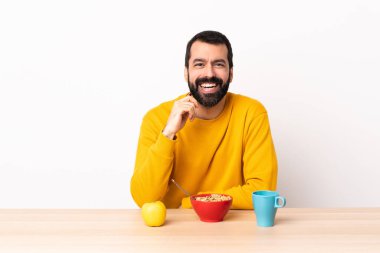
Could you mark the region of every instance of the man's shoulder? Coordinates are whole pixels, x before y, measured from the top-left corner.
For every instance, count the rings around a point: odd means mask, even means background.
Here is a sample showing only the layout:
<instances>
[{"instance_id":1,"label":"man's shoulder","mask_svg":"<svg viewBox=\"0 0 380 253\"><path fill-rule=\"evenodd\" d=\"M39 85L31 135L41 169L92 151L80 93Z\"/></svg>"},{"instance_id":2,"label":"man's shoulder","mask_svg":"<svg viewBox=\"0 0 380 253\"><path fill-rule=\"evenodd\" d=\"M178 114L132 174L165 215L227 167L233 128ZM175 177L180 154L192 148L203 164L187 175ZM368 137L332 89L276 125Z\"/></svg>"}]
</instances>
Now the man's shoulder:
<instances>
[{"instance_id":1,"label":"man's shoulder","mask_svg":"<svg viewBox=\"0 0 380 253\"><path fill-rule=\"evenodd\" d=\"M265 113L267 112L265 106L258 100L244 95L232 93L230 93L232 104L234 109L236 109L241 112L244 111L250 112L256 115L260 114Z\"/></svg>"}]
</instances>

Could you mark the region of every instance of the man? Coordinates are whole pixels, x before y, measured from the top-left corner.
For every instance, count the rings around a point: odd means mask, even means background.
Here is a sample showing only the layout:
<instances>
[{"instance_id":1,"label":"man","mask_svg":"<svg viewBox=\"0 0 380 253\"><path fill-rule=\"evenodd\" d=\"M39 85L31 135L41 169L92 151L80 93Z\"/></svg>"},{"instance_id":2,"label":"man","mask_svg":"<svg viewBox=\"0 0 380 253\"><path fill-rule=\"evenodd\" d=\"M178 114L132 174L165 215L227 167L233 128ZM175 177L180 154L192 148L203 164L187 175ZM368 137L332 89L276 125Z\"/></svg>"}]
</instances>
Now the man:
<instances>
[{"instance_id":1,"label":"man","mask_svg":"<svg viewBox=\"0 0 380 253\"><path fill-rule=\"evenodd\" d=\"M277 181L277 162L266 110L258 101L247 97L227 92L233 77L233 55L230 43L226 36L218 32L212 31L205 31L196 35L188 42L185 59L185 77L191 92L181 96L174 100L163 103L149 111L145 116L142 123L138 146L134 173L131 180L131 193L136 203L141 207L144 203L160 200L169 208L192 208L189 198L170 181L174 179L180 186L191 194L202 193L223 193L231 195L233 199L232 208L239 209L253 209L251 196L253 191L266 189L275 190Z\"/></svg>"}]
</instances>

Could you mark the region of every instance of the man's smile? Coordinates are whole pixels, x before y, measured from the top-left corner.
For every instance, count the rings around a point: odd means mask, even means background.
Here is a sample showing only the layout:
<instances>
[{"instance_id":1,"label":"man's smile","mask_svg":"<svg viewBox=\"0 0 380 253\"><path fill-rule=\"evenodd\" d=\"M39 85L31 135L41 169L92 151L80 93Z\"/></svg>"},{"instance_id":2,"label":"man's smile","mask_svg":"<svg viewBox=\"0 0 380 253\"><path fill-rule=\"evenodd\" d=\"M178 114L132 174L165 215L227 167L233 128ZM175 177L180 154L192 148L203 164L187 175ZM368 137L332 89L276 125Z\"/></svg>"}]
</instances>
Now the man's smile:
<instances>
[{"instance_id":1,"label":"man's smile","mask_svg":"<svg viewBox=\"0 0 380 253\"><path fill-rule=\"evenodd\" d=\"M218 87L220 86L214 83L204 83L199 85L199 88L202 93L214 93L218 91L220 87Z\"/></svg>"}]
</instances>

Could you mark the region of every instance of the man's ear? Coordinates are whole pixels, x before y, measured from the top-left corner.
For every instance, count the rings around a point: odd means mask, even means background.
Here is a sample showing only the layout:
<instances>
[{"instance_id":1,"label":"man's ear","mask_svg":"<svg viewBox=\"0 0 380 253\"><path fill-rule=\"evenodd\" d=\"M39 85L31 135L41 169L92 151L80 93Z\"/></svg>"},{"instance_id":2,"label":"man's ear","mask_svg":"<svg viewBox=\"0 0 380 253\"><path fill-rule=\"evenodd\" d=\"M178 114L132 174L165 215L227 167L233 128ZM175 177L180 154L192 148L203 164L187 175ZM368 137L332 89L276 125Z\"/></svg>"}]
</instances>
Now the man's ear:
<instances>
[{"instance_id":1,"label":"man's ear","mask_svg":"<svg viewBox=\"0 0 380 253\"><path fill-rule=\"evenodd\" d=\"M233 77L233 68L231 68L230 71L230 78L229 82L232 83Z\"/></svg>"},{"instance_id":2,"label":"man's ear","mask_svg":"<svg viewBox=\"0 0 380 253\"><path fill-rule=\"evenodd\" d=\"M187 83L188 81L188 69L186 66L184 69L184 78Z\"/></svg>"}]
</instances>

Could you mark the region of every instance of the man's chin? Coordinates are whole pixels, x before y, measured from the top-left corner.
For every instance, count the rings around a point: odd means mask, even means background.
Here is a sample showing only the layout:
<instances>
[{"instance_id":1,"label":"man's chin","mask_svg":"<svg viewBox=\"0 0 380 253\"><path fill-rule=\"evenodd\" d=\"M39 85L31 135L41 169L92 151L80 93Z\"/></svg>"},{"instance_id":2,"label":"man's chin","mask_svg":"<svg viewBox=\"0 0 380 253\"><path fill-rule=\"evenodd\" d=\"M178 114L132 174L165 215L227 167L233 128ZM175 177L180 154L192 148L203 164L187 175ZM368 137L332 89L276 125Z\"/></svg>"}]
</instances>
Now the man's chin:
<instances>
[{"instance_id":1,"label":"man's chin","mask_svg":"<svg viewBox=\"0 0 380 253\"><path fill-rule=\"evenodd\" d=\"M204 93L199 93L195 96L194 96L199 103L203 106L207 108L210 108L215 106L222 100L224 96L222 97L218 96L218 92L214 92L216 93L210 93L202 94Z\"/></svg>"},{"instance_id":2,"label":"man's chin","mask_svg":"<svg viewBox=\"0 0 380 253\"><path fill-rule=\"evenodd\" d=\"M219 93L215 92L211 93L210 92L206 93L203 93L199 92L199 94L202 98L203 99L205 100L210 99L216 99L218 95L217 94Z\"/></svg>"}]
</instances>

